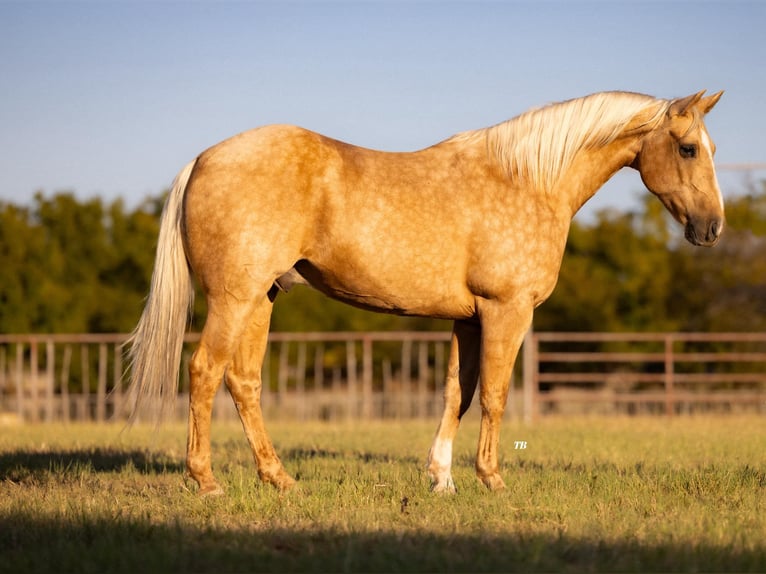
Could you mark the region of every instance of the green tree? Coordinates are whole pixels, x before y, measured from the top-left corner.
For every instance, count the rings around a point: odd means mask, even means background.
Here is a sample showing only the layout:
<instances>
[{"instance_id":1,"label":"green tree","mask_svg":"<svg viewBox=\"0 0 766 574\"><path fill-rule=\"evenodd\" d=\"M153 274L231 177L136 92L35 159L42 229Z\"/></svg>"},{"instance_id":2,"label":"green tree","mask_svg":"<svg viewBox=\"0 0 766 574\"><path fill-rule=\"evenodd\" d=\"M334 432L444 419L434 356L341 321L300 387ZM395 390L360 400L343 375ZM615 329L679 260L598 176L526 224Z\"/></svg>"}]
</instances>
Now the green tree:
<instances>
[{"instance_id":1,"label":"green tree","mask_svg":"<svg viewBox=\"0 0 766 574\"><path fill-rule=\"evenodd\" d=\"M749 194L729 200L726 207L727 225L719 245L711 249L697 249L684 245L679 246L674 270L675 276L669 297L686 310L686 320L682 329L692 331L761 331L766 329L766 220L766 184L760 194L753 189Z\"/></svg>"},{"instance_id":2,"label":"green tree","mask_svg":"<svg viewBox=\"0 0 766 574\"><path fill-rule=\"evenodd\" d=\"M151 203L145 203L131 213L126 212L122 201L116 201L109 207L106 232L108 254L98 272L99 294L100 304L91 310L89 322L92 330L102 332L122 332L131 330L135 324L144 304L145 297L149 289L151 273L153 268L156 239L159 230L158 219Z\"/></svg>"},{"instance_id":3,"label":"green tree","mask_svg":"<svg viewBox=\"0 0 766 574\"><path fill-rule=\"evenodd\" d=\"M106 208L99 198L81 202L71 193L58 193L50 198L38 193L31 208L23 208L0 203L0 264L3 270L0 280L0 332L91 332L128 331L135 325L142 308L152 270L158 226L157 201L149 200L131 212L127 212L122 201L117 201Z\"/></svg>"},{"instance_id":4,"label":"green tree","mask_svg":"<svg viewBox=\"0 0 766 574\"><path fill-rule=\"evenodd\" d=\"M667 297L668 286L672 280L672 254L668 248L670 233L667 220L659 202L646 201L639 213L624 213L612 210L601 211L592 225L585 225L573 222L557 286L549 300L537 310L534 327L539 330L599 331L660 330L676 328L679 320L669 313Z\"/></svg>"},{"instance_id":5,"label":"green tree","mask_svg":"<svg viewBox=\"0 0 766 574\"><path fill-rule=\"evenodd\" d=\"M52 303L51 298L56 299L53 293L55 289L46 272L45 238L40 228L30 225L30 214L28 209L4 203L0 207L0 267L3 271L0 275L0 332L11 333L23 333L39 329L46 312L46 302Z\"/></svg>"}]
</instances>

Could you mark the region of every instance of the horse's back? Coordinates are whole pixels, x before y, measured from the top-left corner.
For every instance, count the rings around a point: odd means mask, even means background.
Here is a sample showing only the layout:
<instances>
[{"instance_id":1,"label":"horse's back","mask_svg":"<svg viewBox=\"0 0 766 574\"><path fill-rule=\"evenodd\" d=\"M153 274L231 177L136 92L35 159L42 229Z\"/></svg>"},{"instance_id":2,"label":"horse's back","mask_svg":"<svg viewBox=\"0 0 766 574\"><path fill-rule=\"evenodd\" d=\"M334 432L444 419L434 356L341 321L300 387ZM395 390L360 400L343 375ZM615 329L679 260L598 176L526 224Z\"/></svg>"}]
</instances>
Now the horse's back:
<instances>
[{"instance_id":1,"label":"horse's back","mask_svg":"<svg viewBox=\"0 0 766 574\"><path fill-rule=\"evenodd\" d=\"M201 180L212 179L207 183L219 188L239 185L241 181L262 182L277 178L285 185L295 185L293 178L298 181L310 179L323 164L332 159L333 154L327 143L330 139L313 132L296 126L277 124L253 129L239 134L221 142L202 152L197 161L194 176L195 183L199 185Z\"/></svg>"},{"instance_id":2,"label":"horse's back","mask_svg":"<svg viewBox=\"0 0 766 574\"><path fill-rule=\"evenodd\" d=\"M485 142L468 140L447 142L417 152L381 152L350 145L295 126L275 125L244 132L201 153L187 190L185 218L188 258L206 290L215 289L240 292L243 298L269 289L276 280L294 269L311 284L330 295L361 306L399 313L461 318L473 314L473 288L485 294L504 289L508 253L520 253L524 239L504 232L504 222L514 220L506 182L488 161Z\"/></svg>"}]
</instances>

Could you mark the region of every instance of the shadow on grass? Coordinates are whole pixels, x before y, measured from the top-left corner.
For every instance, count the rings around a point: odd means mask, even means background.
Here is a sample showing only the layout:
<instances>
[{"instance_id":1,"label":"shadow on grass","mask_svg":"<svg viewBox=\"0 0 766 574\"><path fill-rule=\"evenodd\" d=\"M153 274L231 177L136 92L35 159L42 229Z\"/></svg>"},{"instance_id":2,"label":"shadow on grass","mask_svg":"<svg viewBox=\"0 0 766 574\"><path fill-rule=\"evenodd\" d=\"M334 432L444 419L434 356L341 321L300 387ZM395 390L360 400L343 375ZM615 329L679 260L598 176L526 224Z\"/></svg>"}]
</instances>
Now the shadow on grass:
<instances>
[{"instance_id":1,"label":"shadow on grass","mask_svg":"<svg viewBox=\"0 0 766 574\"><path fill-rule=\"evenodd\" d=\"M104 448L81 449L37 451L20 450L0 453L0 480L16 480L20 477L59 469L82 468L90 468L96 472L118 472L132 466L140 473L155 474L166 472L180 472L184 470L184 465L161 454L146 451Z\"/></svg>"},{"instance_id":2,"label":"shadow on grass","mask_svg":"<svg viewBox=\"0 0 766 574\"><path fill-rule=\"evenodd\" d=\"M83 449L19 450L0 453L0 482L7 480L16 482L45 473L78 470L86 470L99 473L120 472L130 467L143 474L184 473L186 469L184 462L169 457L160 452L145 450L99 447ZM288 449L284 454L283 460L287 461L317 459L336 459L348 457L350 453L330 450L309 448ZM361 452L352 453L352 457L366 463L377 462L406 462L414 464L420 463L416 457L397 457L384 454Z\"/></svg>"},{"instance_id":3,"label":"shadow on grass","mask_svg":"<svg viewBox=\"0 0 766 574\"><path fill-rule=\"evenodd\" d=\"M134 519L81 517L66 521L17 514L0 518L0 572L399 572L542 572L616 571L627 572L658 571L761 571L766 561L766 551L763 546L745 551L668 542L644 546L632 540L610 541L571 538L564 534L507 535L447 533L443 535L405 531L352 532L336 530L294 531L282 529L234 529L218 527L190 528L179 524L169 525Z\"/></svg>"}]
</instances>

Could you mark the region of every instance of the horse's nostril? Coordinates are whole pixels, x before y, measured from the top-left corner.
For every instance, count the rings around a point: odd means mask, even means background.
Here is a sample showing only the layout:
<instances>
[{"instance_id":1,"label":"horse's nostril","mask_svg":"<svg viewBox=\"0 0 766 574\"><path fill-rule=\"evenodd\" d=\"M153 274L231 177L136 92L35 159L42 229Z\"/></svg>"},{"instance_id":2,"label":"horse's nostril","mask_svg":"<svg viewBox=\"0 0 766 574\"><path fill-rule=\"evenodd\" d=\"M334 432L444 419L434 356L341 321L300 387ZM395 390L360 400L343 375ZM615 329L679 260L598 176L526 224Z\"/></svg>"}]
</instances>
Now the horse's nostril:
<instances>
[{"instance_id":1,"label":"horse's nostril","mask_svg":"<svg viewBox=\"0 0 766 574\"><path fill-rule=\"evenodd\" d=\"M709 241L713 241L717 240L720 235L722 231L723 226L721 220L713 220L709 226L707 237L706 239Z\"/></svg>"}]
</instances>

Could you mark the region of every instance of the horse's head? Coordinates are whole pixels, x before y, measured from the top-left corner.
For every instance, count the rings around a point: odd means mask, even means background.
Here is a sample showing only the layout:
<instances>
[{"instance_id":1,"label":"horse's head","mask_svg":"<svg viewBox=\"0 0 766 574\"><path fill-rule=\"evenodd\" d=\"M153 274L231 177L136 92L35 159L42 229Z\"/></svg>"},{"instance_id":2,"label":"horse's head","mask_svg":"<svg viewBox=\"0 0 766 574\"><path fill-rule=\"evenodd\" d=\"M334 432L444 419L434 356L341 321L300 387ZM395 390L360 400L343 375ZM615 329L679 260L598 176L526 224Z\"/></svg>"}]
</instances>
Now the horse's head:
<instances>
[{"instance_id":1,"label":"horse's head","mask_svg":"<svg viewBox=\"0 0 766 574\"><path fill-rule=\"evenodd\" d=\"M716 148L709 136L703 121L704 116L720 99L722 92L703 98L704 91L693 95L672 101L662 122L654 129L643 137L640 150L633 165L638 169L647 188L658 197L676 220L684 226L686 239L694 245L711 246L717 243L724 226L724 206L715 171L713 157Z\"/></svg>"}]
</instances>

